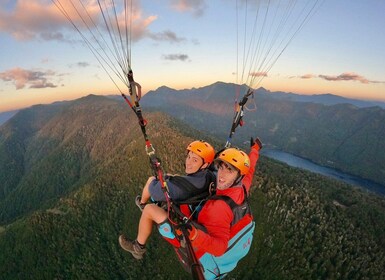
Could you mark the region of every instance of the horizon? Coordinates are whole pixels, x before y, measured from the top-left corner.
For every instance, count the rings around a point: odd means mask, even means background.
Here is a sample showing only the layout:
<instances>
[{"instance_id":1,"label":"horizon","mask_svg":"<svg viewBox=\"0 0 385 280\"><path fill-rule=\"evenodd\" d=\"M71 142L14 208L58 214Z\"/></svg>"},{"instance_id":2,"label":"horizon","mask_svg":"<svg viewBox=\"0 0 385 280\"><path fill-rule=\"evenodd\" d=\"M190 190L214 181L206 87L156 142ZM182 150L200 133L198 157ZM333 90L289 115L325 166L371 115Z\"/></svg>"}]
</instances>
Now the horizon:
<instances>
[{"instance_id":1,"label":"horizon","mask_svg":"<svg viewBox=\"0 0 385 280\"><path fill-rule=\"evenodd\" d=\"M308 2L320 4L288 46L281 49L270 49L266 53L276 51L277 55L273 57L260 57L275 60L274 64L253 68L245 75L240 66L245 60L246 54L241 52L243 39L242 28L238 16L242 19L243 0L239 4L229 0L197 1L169 0L164 1L136 0L133 4L133 41L130 47L130 62L144 93L158 88L163 85L177 90L197 88L220 81L241 84L251 77L260 79L260 85L251 88L263 87L272 91L280 91L304 95L332 94L338 96L366 101L385 102L385 63L381 57L385 58L385 37L381 28L385 25L385 19L381 13L385 8L385 2L361 2L321 0ZM73 100L89 94L103 95L120 94L117 88L106 73L78 34L50 0L7 0L0 7L0 50L7 58L0 61L0 112L63 100ZM248 9L251 13L257 8L251 3ZM261 5L267 5L267 1L260 1ZM249 30L252 22L245 25ZM262 45L272 43L266 40ZM94 11L96 17L101 15ZM55 0L65 2L69 0Z\"/></svg>"}]
</instances>

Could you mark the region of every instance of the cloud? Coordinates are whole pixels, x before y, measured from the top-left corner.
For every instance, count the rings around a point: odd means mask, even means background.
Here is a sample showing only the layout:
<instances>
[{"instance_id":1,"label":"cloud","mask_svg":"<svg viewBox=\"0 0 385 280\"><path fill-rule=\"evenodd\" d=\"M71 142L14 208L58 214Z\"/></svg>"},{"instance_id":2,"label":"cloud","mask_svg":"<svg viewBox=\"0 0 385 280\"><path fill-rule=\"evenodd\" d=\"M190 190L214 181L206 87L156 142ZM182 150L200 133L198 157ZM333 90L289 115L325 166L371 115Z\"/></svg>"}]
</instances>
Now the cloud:
<instances>
[{"instance_id":1,"label":"cloud","mask_svg":"<svg viewBox=\"0 0 385 280\"><path fill-rule=\"evenodd\" d=\"M38 39L43 40L69 41L68 30L72 34L75 30L67 18L65 18L58 8L61 5L71 18L75 25L84 33L88 32L87 28L82 19L95 31L94 24L98 27L101 32L105 31L103 19L97 1L87 1L87 14L82 5L82 1L54 0L18 0L11 5L0 5L0 32L4 32L9 34L14 38L21 41ZM151 23L158 18L154 16L143 17L141 8L139 5L140 1L133 1L133 11L130 22L132 22L131 34L134 41L149 35L148 28ZM117 11L119 25L122 27L125 21L124 11ZM79 17L77 11L72 7L72 2L83 17Z\"/></svg>"},{"instance_id":2,"label":"cloud","mask_svg":"<svg viewBox=\"0 0 385 280\"><path fill-rule=\"evenodd\" d=\"M90 66L91 64L87 62L83 61L78 62L73 64L68 64L68 67L71 68L86 68Z\"/></svg>"},{"instance_id":3,"label":"cloud","mask_svg":"<svg viewBox=\"0 0 385 280\"><path fill-rule=\"evenodd\" d=\"M24 1L20 0L7 10L5 7L0 8L0 30L9 34L16 39L21 41L34 39L38 37L44 40L49 40L63 38L63 34L58 31L58 27L65 23L65 17L61 16L59 10L53 5L51 1L26 0Z\"/></svg>"},{"instance_id":4,"label":"cloud","mask_svg":"<svg viewBox=\"0 0 385 280\"><path fill-rule=\"evenodd\" d=\"M69 43L73 43L77 41L82 41L80 36L73 26L60 10L61 9L66 12L76 27L81 31L83 39L87 41L97 48L106 46L103 40L109 38L102 14L99 7L98 1L86 1L86 11L81 4L85 1L76 0L74 1L64 0L16 0L10 5L0 5L0 32L4 32L9 34L15 39L19 41L28 41L32 40L49 41L56 41ZM124 11L117 8L117 21L121 32L124 36L126 28L126 22L132 22L132 27L128 27L130 31L130 36L129 40L134 42L146 38L159 42L180 43L188 40L184 37L178 36L175 32L168 30L156 33L150 31L150 27L153 22L157 20L157 15L151 15L145 16L140 5L141 1L132 1L132 12L129 19L126 18ZM179 11L188 11L198 14L200 9L204 8L204 1L170 1L173 7ZM108 2L103 0L101 4L104 10ZM107 45L113 50L111 43L107 39ZM112 57L112 53L108 52L104 56ZM94 44L96 38L101 45ZM192 44L198 44L199 42L193 40Z\"/></svg>"},{"instance_id":5,"label":"cloud","mask_svg":"<svg viewBox=\"0 0 385 280\"><path fill-rule=\"evenodd\" d=\"M268 77L267 72L254 72L250 73L250 76L257 77L267 77L267 75Z\"/></svg>"},{"instance_id":6,"label":"cloud","mask_svg":"<svg viewBox=\"0 0 385 280\"><path fill-rule=\"evenodd\" d=\"M204 0L170 0L172 8L180 12L191 12L194 16L199 16L203 15L205 8L206 10L206 5Z\"/></svg>"},{"instance_id":7,"label":"cloud","mask_svg":"<svg viewBox=\"0 0 385 280\"><path fill-rule=\"evenodd\" d=\"M35 82L29 87L32 88L56 88L57 86L50 82L48 82L44 80L39 80Z\"/></svg>"},{"instance_id":8,"label":"cloud","mask_svg":"<svg viewBox=\"0 0 385 280\"><path fill-rule=\"evenodd\" d=\"M51 58L45 57L47 58L42 58L41 61L42 64L46 64L51 62L53 60Z\"/></svg>"},{"instance_id":9,"label":"cloud","mask_svg":"<svg viewBox=\"0 0 385 280\"><path fill-rule=\"evenodd\" d=\"M51 40L61 41L65 41L66 39L64 37L63 33L59 32L42 32L40 35L41 38L47 41L53 41Z\"/></svg>"},{"instance_id":10,"label":"cloud","mask_svg":"<svg viewBox=\"0 0 385 280\"><path fill-rule=\"evenodd\" d=\"M15 86L17 90L22 89L27 86L30 88L53 88L58 86L47 80L51 77L56 75L56 73L50 70L45 71L27 70L20 68L14 68L0 73L0 80L7 82L12 82Z\"/></svg>"},{"instance_id":11,"label":"cloud","mask_svg":"<svg viewBox=\"0 0 385 280\"><path fill-rule=\"evenodd\" d=\"M317 76L313 74L306 74L299 77L302 79L310 79L318 77Z\"/></svg>"},{"instance_id":12,"label":"cloud","mask_svg":"<svg viewBox=\"0 0 385 280\"><path fill-rule=\"evenodd\" d=\"M360 82L364 84L370 84L385 83L385 81L380 81L370 80L366 78L365 77L352 72L345 72L347 73L343 73L337 76L325 75L318 75L318 77L324 79L328 81L356 81Z\"/></svg>"},{"instance_id":13,"label":"cloud","mask_svg":"<svg viewBox=\"0 0 385 280\"><path fill-rule=\"evenodd\" d=\"M328 81L358 81L362 83L366 84L370 83L370 81L364 77L360 75L353 73L349 72L347 73L343 73L337 76L325 75L321 75L317 76Z\"/></svg>"},{"instance_id":14,"label":"cloud","mask_svg":"<svg viewBox=\"0 0 385 280\"><path fill-rule=\"evenodd\" d=\"M188 55L184 54L170 54L168 55L163 55L163 59L167 60L171 60L173 61L177 60L184 61L188 60Z\"/></svg>"},{"instance_id":15,"label":"cloud","mask_svg":"<svg viewBox=\"0 0 385 280\"><path fill-rule=\"evenodd\" d=\"M77 66L82 67L88 67L90 64L86 62L79 62L78 61Z\"/></svg>"},{"instance_id":16,"label":"cloud","mask_svg":"<svg viewBox=\"0 0 385 280\"><path fill-rule=\"evenodd\" d=\"M378 81L370 80L360 75L353 72L346 72L339 75L329 75L321 74L317 75L313 74L305 74L301 76L297 76L297 78L304 79L310 79L319 78L323 79L327 81L357 81L364 84L385 83L384 81ZM295 78L295 76L293 77L288 77L291 78Z\"/></svg>"},{"instance_id":17,"label":"cloud","mask_svg":"<svg viewBox=\"0 0 385 280\"><path fill-rule=\"evenodd\" d=\"M149 35L150 38L156 41L168 41L174 43L178 43L186 40L185 38L179 37L173 32L171 31L163 31L165 32L157 33L153 33Z\"/></svg>"},{"instance_id":18,"label":"cloud","mask_svg":"<svg viewBox=\"0 0 385 280\"><path fill-rule=\"evenodd\" d=\"M193 45L200 45L200 44L199 40L195 39L192 39L191 41Z\"/></svg>"}]
</instances>

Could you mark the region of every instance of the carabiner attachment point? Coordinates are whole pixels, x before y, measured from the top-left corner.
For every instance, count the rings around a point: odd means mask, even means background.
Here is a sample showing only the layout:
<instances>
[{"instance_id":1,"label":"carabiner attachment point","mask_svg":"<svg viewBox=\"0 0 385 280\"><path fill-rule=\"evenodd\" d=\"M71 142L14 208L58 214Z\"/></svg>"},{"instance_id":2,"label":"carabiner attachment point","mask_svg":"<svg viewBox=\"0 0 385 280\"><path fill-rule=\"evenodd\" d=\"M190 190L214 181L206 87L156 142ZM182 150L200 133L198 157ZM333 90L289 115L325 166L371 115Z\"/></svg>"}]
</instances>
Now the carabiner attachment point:
<instances>
[{"instance_id":1,"label":"carabiner attachment point","mask_svg":"<svg viewBox=\"0 0 385 280\"><path fill-rule=\"evenodd\" d=\"M145 150L148 156L154 155L155 154L155 150L152 144L148 145L146 145L145 148Z\"/></svg>"}]
</instances>

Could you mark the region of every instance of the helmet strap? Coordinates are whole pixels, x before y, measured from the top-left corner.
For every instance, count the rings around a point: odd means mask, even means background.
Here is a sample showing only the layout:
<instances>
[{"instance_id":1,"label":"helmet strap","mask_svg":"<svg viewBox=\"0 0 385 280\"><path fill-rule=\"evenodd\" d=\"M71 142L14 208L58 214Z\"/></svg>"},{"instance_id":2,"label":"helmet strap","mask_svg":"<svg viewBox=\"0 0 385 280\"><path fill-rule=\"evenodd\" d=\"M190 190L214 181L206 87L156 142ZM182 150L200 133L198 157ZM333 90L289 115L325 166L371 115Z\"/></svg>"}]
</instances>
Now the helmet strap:
<instances>
[{"instance_id":1,"label":"helmet strap","mask_svg":"<svg viewBox=\"0 0 385 280\"><path fill-rule=\"evenodd\" d=\"M239 185L239 184L242 180L244 177L244 175L239 175L238 177L231 186L232 187Z\"/></svg>"}]
</instances>

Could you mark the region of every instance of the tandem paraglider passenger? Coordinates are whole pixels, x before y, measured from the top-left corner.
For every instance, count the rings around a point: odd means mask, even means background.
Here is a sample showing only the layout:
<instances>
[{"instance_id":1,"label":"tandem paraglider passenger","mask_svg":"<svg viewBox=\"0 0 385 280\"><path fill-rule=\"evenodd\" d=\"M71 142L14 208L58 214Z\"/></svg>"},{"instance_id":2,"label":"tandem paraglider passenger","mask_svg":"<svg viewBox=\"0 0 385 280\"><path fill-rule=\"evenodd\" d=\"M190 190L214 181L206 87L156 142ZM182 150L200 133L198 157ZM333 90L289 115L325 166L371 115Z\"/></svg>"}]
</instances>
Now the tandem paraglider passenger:
<instances>
[{"instance_id":1,"label":"tandem paraglider passenger","mask_svg":"<svg viewBox=\"0 0 385 280\"><path fill-rule=\"evenodd\" d=\"M144 209L139 225L137 237L134 241L121 236L120 238L121 246L137 259L142 259L145 252L145 245L151 233L152 226L155 222L162 236L173 245L184 268L191 273L194 266L198 265L202 267L205 279L218 279L234 269L240 259L247 255L251 245L255 225L247 199L255 169L259 156L259 150L263 147L258 137L255 141L251 138L251 149L249 155L241 150L234 148L229 148L220 152L214 162L217 168L216 194L208 197L203 206L197 214L195 219L182 226L184 231L170 223L167 211L155 204L148 204ZM186 241L191 243L198 264L194 263L187 252ZM191 209L184 207L181 212L190 217L193 213L187 213ZM183 240L182 236L189 241Z\"/></svg>"},{"instance_id":2,"label":"tandem paraglider passenger","mask_svg":"<svg viewBox=\"0 0 385 280\"><path fill-rule=\"evenodd\" d=\"M189 144L186 149L187 153L185 164L185 170L186 176L165 176L169 192L170 199L175 202L184 201L192 197L199 199L205 198L209 195L210 189L215 183L215 176L212 171L208 169L215 157L215 150L209 143L202 140L197 140ZM136 205L143 211L139 223L139 228L149 236L151 233L153 222L160 224L164 219L162 214L160 218L158 212L163 213L167 213L162 209L153 203L160 202L164 202L166 199L159 180L152 176L147 181L143 189L141 196L137 196L135 200ZM123 234L119 238L119 244L123 249L132 253L135 258L141 259L145 251L145 243L148 237L144 238L139 237L134 241L130 241Z\"/></svg>"},{"instance_id":3,"label":"tandem paraglider passenger","mask_svg":"<svg viewBox=\"0 0 385 280\"><path fill-rule=\"evenodd\" d=\"M169 194L171 199L176 202L185 200L191 197L199 195L208 196L209 186L215 182L215 175L208 169L213 161L215 156L215 150L208 142L201 140L196 140L189 144L186 149L187 153L185 161L185 170L186 176L171 176L169 175L165 177L169 190ZM136 205L142 210L148 201L157 202L165 201L165 196L161 186L161 182L152 175L147 181L143 189L141 196L137 196L135 200Z\"/></svg>"}]
</instances>

